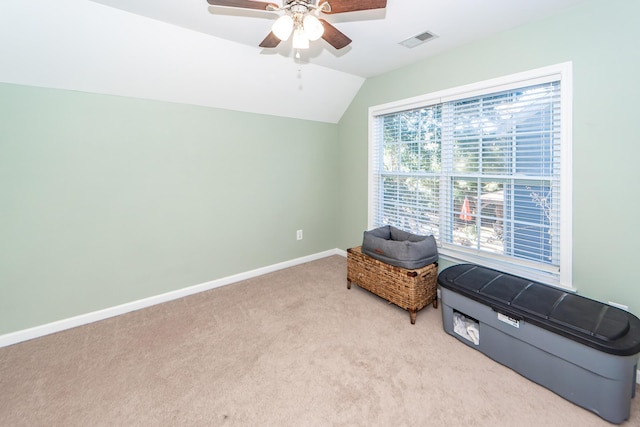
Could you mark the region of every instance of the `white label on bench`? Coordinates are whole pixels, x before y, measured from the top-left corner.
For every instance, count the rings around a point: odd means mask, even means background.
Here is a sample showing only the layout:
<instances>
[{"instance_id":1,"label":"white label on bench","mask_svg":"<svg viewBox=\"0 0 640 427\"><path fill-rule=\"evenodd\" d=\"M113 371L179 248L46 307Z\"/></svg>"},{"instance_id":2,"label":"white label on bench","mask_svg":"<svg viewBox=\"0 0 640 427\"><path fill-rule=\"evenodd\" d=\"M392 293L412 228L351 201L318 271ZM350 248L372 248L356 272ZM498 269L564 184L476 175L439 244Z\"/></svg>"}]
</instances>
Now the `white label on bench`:
<instances>
[{"instance_id":1,"label":"white label on bench","mask_svg":"<svg viewBox=\"0 0 640 427\"><path fill-rule=\"evenodd\" d=\"M498 312L497 316L499 320L517 328L519 328L519 320L513 318Z\"/></svg>"}]
</instances>

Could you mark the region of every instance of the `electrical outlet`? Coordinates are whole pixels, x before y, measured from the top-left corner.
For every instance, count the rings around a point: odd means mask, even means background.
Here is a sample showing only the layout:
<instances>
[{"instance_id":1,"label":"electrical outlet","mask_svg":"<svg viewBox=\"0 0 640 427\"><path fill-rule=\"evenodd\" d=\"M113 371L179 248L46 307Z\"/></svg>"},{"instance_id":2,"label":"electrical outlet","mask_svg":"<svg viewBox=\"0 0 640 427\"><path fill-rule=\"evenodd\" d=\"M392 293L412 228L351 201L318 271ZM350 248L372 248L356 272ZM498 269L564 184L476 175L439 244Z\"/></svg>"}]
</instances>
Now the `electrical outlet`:
<instances>
[{"instance_id":1,"label":"electrical outlet","mask_svg":"<svg viewBox=\"0 0 640 427\"><path fill-rule=\"evenodd\" d=\"M303 238L303 230L297 230L297 235L296 233L297 239L298 240L302 240Z\"/></svg>"}]
</instances>

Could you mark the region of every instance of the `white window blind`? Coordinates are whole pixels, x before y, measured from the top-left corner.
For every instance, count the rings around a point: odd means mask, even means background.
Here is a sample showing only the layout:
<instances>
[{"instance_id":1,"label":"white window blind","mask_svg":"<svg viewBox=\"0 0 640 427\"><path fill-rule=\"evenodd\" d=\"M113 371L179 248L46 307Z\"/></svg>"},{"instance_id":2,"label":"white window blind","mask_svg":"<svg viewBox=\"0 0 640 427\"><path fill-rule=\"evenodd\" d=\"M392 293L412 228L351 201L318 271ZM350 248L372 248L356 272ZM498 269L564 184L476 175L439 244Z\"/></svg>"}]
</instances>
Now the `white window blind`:
<instances>
[{"instance_id":1,"label":"white window blind","mask_svg":"<svg viewBox=\"0 0 640 427\"><path fill-rule=\"evenodd\" d=\"M567 136L563 126L563 108L568 109L563 91L562 73L506 84L507 89L491 87L458 92L453 96L424 98L430 101L412 100L411 105L385 106L371 111L370 172L370 226L392 225L417 234L433 234L438 241L441 254L457 260L475 262L561 286L571 286L561 279L561 272L570 257L562 256L563 244L562 234L568 226L563 209L570 211L565 192L571 193L565 182L569 167L562 157L568 155L563 146Z\"/></svg>"}]
</instances>

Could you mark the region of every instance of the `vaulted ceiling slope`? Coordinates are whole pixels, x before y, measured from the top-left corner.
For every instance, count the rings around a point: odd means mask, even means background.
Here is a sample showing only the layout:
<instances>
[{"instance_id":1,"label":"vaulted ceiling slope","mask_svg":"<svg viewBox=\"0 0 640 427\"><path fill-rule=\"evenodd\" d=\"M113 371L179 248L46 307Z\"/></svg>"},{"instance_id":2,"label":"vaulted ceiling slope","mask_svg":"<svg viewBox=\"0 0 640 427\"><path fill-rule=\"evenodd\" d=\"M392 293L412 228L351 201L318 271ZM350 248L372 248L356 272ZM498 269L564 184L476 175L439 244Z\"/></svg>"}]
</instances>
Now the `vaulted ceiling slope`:
<instances>
[{"instance_id":1,"label":"vaulted ceiling slope","mask_svg":"<svg viewBox=\"0 0 640 427\"><path fill-rule=\"evenodd\" d=\"M363 83L364 78L313 64L296 65L292 59L279 56L260 55L259 49L162 22L86 0L1 0L0 9L0 81L3 82L175 102L333 123L338 121ZM203 0L203 14L207 13L207 3Z\"/></svg>"},{"instance_id":2,"label":"vaulted ceiling slope","mask_svg":"<svg viewBox=\"0 0 640 427\"><path fill-rule=\"evenodd\" d=\"M262 49L257 46L268 32L278 14L209 6L205 0L1 0L0 9L0 82L100 93L205 106L332 123L337 123L366 78L392 70L482 37L553 13L585 0L540 0L523 2L510 0L459 0L455 2L428 0L389 0L386 10L344 13L326 18L353 40L351 45L338 52L321 39L296 63L288 43L274 50ZM398 45L400 41L425 31L433 32L438 38L411 49Z\"/></svg>"}]
</instances>

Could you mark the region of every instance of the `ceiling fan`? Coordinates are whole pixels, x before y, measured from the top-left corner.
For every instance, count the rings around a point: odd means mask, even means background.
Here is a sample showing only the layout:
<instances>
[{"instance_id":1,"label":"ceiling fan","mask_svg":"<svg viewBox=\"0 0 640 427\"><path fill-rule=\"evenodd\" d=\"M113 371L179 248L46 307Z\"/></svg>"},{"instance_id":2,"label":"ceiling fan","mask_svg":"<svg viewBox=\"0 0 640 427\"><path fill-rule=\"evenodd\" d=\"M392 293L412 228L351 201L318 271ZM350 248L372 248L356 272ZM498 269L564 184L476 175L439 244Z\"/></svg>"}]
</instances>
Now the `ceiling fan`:
<instances>
[{"instance_id":1,"label":"ceiling fan","mask_svg":"<svg viewBox=\"0 0 640 427\"><path fill-rule=\"evenodd\" d=\"M262 10L273 12L284 12L273 25L271 31L259 45L263 48L276 48L281 41L286 41L293 34L292 44L294 49L305 49L309 47L309 41L315 41L321 37L336 49L341 49L350 44L352 40L324 19L320 18L320 14L332 14L385 8L388 0L281 0L282 6L273 3L249 0L207 0L210 5Z\"/></svg>"}]
</instances>

